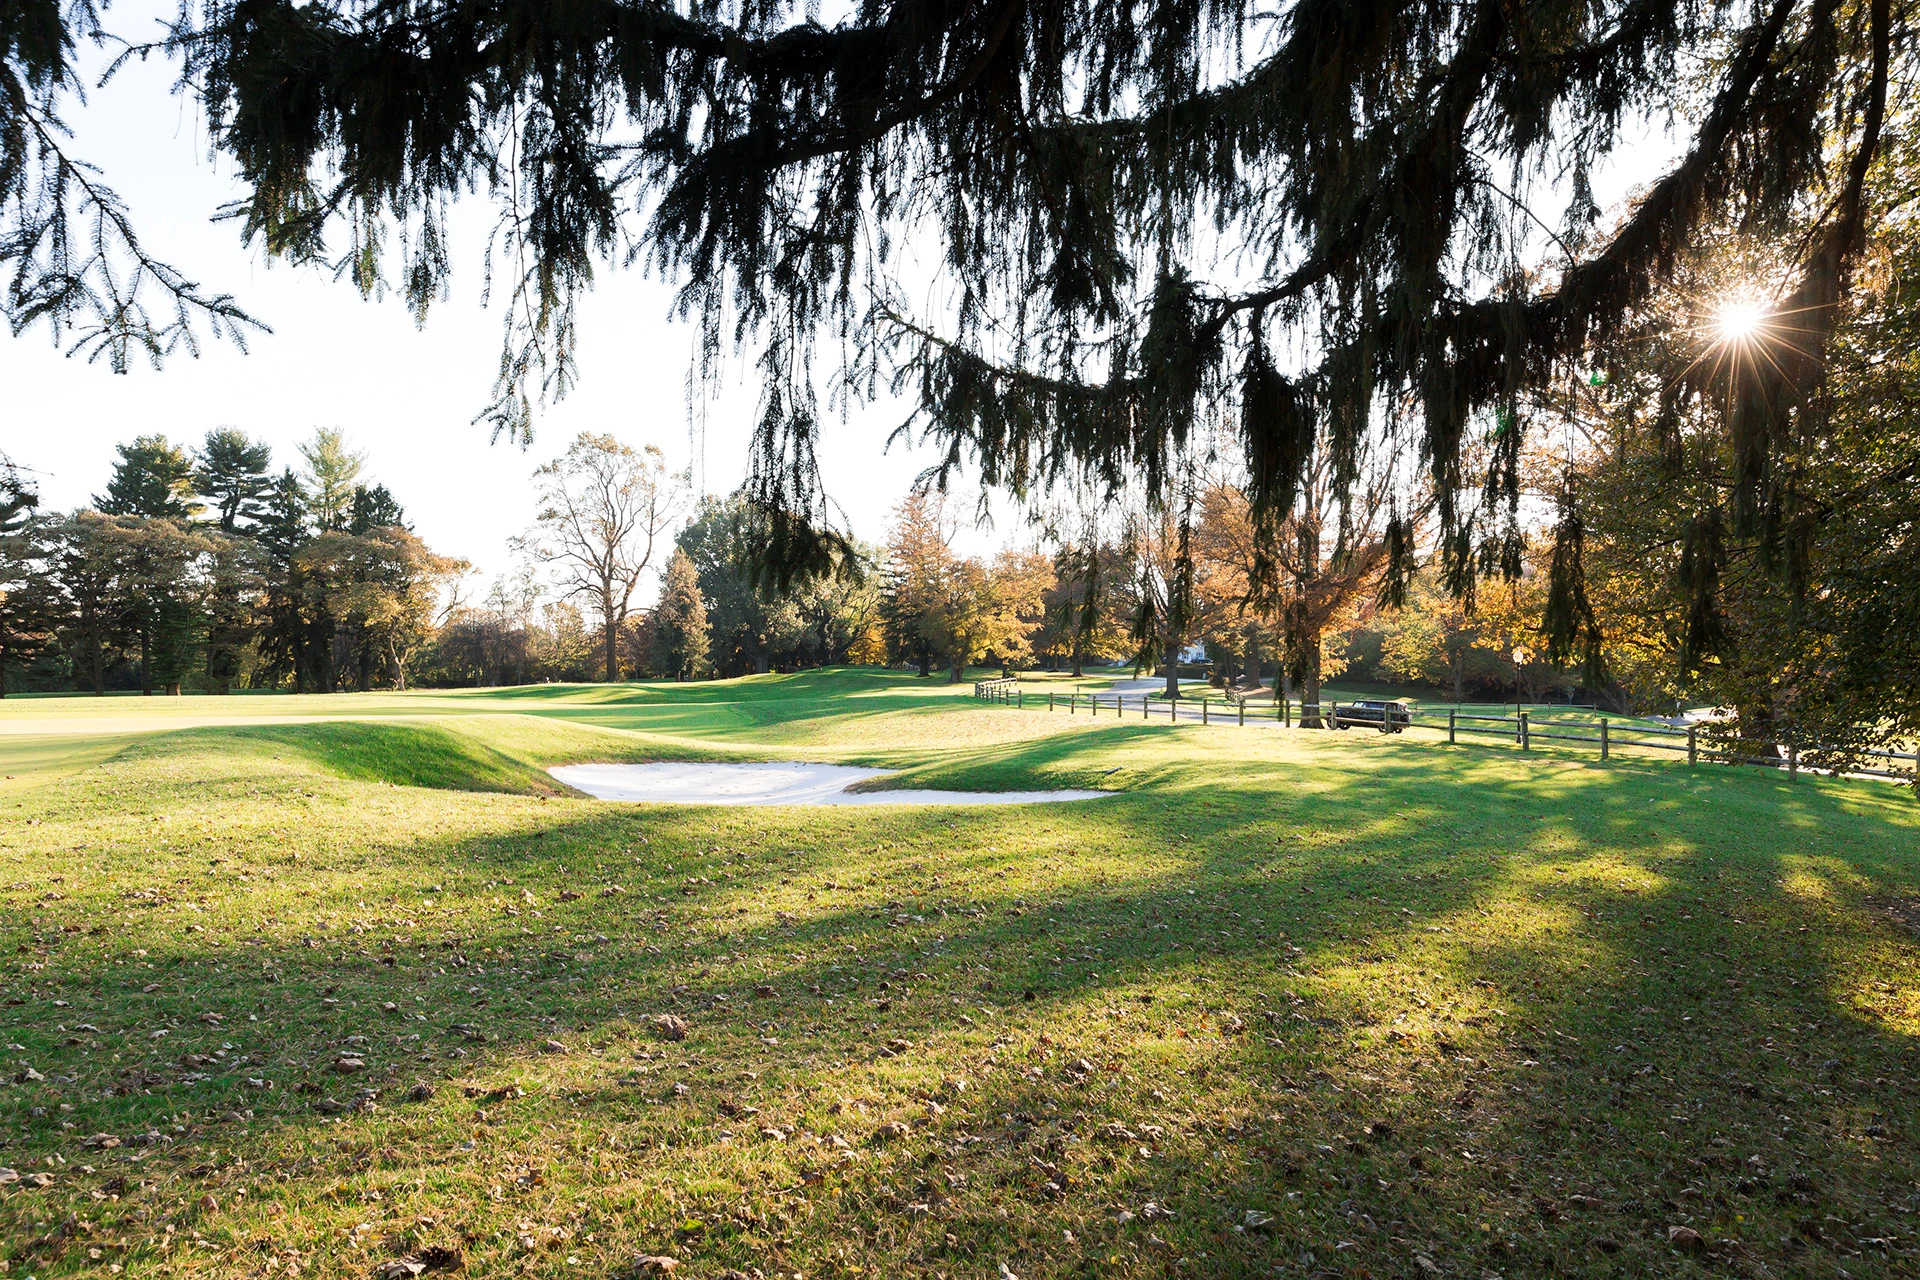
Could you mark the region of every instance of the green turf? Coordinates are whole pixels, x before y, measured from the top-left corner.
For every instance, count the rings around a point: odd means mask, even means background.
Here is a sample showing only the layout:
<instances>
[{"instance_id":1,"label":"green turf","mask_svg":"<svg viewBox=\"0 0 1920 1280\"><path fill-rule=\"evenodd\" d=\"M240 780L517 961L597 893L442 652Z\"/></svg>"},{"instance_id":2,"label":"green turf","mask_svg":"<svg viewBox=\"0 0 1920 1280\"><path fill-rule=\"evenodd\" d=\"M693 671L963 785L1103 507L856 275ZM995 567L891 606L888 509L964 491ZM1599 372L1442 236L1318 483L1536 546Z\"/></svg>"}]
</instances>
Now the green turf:
<instances>
[{"instance_id":1,"label":"green turf","mask_svg":"<svg viewBox=\"0 0 1920 1280\"><path fill-rule=\"evenodd\" d=\"M22 721L72 713L73 733L0 735L0 936L7 1085L0 1099L0 1255L14 1275L367 1276L394 1259L460 1259L469 1275L628 1276L641 1256L673 1256L683 1277L1072 1276L1893 1276L1914 1273L1920 890L1912 793L1883 784L1458 745L1407 735L1256 732L984 707L940 683L858 671L695 685L171 702L202 718L260 706L262 723L138 733L78 700L3 707ZM609 805L568 795L543 773L553 762L702 756L881 762L913 786L1117 788L1109 802L1010 808L726 809ZM685 1019L684 1041L661 1036L659 1014Z\"/></svg>"}]
</instances>

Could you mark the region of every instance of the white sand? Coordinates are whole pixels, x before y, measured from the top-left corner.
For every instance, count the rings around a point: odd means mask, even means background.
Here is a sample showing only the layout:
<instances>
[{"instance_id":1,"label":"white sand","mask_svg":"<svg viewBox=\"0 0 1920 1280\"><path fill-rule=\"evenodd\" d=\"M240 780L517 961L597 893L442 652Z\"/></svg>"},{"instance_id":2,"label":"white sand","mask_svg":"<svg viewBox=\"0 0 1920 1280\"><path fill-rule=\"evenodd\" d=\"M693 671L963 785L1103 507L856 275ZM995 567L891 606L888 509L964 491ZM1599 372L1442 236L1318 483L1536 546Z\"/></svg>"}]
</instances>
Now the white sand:
<instances>
[{"instance_id":1,"label":"white sand","mask_svg":"<svg viewBox=\"0 0 1920 1280\"><path fill-rule=\"evenodd\" d=\"M666 803L738 805L960 805L1005 804L1100 799L1118 793L1084 790L1009 792L972 792L933 790L846 791L855 782L885 776L888 770L796 762L739 764L707 763L587 764L553 767L548 772L561 782L598 799Z\"/></svg>"}]
</instances>

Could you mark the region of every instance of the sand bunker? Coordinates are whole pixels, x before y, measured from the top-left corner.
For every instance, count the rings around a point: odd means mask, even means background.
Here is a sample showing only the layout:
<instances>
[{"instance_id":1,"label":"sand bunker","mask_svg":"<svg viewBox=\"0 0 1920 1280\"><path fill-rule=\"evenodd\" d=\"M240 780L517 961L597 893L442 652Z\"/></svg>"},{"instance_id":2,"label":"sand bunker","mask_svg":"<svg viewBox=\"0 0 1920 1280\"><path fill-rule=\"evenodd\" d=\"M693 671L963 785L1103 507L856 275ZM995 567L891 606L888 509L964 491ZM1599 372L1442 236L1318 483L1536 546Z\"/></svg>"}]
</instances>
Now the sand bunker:
<instances>
[{"instance_id":1,"label":"sand bunker","mask_svg":"<svg viewBox=\"0 0 1920 1280\"><path fill-rule=\"evenodd\" d=\"M1105 798L1118 793L1089 790L1006 792L972 792L937 790L846 791L854 783L887 775L888 770L796 762L739 764L701 763L590 764L553 767L548 772L561 782L598 799L668 803L740 805L976 805L1067 801Z\"/></svg>"}]
</instances>

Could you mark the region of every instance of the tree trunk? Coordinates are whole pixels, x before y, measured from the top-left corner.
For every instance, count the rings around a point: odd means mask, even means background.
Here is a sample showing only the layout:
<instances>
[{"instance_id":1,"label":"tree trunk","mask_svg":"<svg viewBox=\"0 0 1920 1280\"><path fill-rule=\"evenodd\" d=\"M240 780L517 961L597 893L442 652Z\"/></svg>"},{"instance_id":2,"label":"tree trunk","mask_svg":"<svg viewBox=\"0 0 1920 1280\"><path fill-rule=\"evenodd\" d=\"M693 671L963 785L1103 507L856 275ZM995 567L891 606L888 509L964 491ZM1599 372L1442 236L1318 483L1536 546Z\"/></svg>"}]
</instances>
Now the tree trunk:
<instances>
[{"instance_id":1,"label":"tree trunk","mask_svg":"<svg viewBox=\"0 0 1920 1280\"><path fill-rule=\"evenodd\" d=\"M1180 652L1177 640L1169 639L1163 647L1165 674L1165 696L1170 700L1177 700L1179 696L1179 664Z\"/></svg>"},{"instance_id":2,"label":"tree trunk","mask_svg":"<svg viewBox=\"0 0 1920 1280\"><path fill-rule=\"evenodd\" d=\"M387 644L388 656L391 664L396 690L405 692L406 686L406 677L404 665L399 657L390 637Z\"/></svg>"},{"instance_id":3,"label":"tree trunk","mask_svg":"<svg viewBox=\"0 0 1920 1280\"><path fill-rule=\"evenodd\" d=\"M612 683L618 681L617 632L617 625L610 614L605 615L604 636L605 682Z\"/></svg>"},{"instance_id":4,"label":"tree trunk","mask_svg":"<svg viewBox=\"0 0 1920 1280\"><path fill-rule=\"evenodd\" d=\"M1316 631L1304 638L1301 669L1303 706L1300 724L1302 728L1319 728L1328 727L1320 713L1320 633Z\"/></svg>"},{"instance_id":5,"label":"tree trunk","mask_svg":"<svg viewBox=\"0 0 1920 1280\"><path fill-rule=\"evenodd\" d=\"M149 629L143 625L139 634L139 644L141 659L141 696L151 696L152 690L150 652L150 636Z\"/></svg>"},{"instance_id":6,"label":"tree trunk","mask_svg":"<svg viewBox=\"0 0 1920 1280\"><path fill-rule=\"evenodd\" d=\"M918 641L918 662L919 666L918 675L921 679L930 677L930 647L924 639Z\"/></svg>"},{"instance_id":7,"label":"tree trunk","mask_svg":"<svg viewBox=\"0 0 1920 1280\"><path fill-rule=\"evenodd\" d=\"M1081 678L1084 674L1084 655L1080 646L1076 641L1072 655L1072 674L1074 678Z\"/></svg>"},{"instance_id":8,"label":"tree trunk","mask_svg":"<svg viewBox=\"0 0 1920 1280\"><path fill-rule=\"evenodd\" d=\"M754 662L754 673L761 675L768 674L770 669L770 657L768 651L762 646L756 650Z\"/></svg>"},{"instance_id":9,"label":"tree trunk","mask_svg":"<svg viewBox=\"0 0 1920 1280\"><path fill-rule=\"evenodd\" d=\"M964 655L960 650L954 650L950 656L950 683L955 684L961 683L964 677Z\"/></svg>"}]
</instances>

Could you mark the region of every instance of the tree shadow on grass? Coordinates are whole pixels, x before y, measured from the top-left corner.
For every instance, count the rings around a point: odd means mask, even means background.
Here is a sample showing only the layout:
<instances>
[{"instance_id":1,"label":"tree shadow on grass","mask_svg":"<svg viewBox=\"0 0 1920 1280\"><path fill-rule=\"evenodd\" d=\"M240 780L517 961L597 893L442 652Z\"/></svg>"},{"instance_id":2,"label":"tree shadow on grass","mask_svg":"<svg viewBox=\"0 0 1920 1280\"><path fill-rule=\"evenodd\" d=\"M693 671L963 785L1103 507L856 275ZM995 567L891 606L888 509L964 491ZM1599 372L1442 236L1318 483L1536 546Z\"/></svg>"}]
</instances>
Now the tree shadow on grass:
<instances>
[{"instance_id":1,"label":"tree shadow on grass","mask_svg":"<svg viewBox=\"0 0 1920 1280\"><path fill-rule=\"evenodd\" d=\"M1138 728L980 751L962 778L1033 783L1128 760L1152 782L1103 804L1027 810L716 810L458 797L397 843L380 808L428 798L309 778L330 843L301 862L315 895L291 904L258 882L106 844L116 879L34 904L7 937L29 948L12 1034L43 1079L7 1090L15 1167L65 1155L50 1188L0 1188L0 1212L32 1239L71 1216L113 1223L25 1253L51 1275L111 1239L114 1259L191 1269L196 1247L144 1242L200 1233L211 1270L300 1250L310 1270L352 1275L428 1240L459 1240L475 1271L615 1265L634 1252L672 1252L702 1275L726 1266L905 1273L1162 1274L1176 1256L1198 1275L1453 1272L1681 1275L1710 1268L1891 1273L1911 1261L1895 1215L1910 1192L1913 946L1859 906L1915 885L1908 826L1887 826L1853 795L1709 783L1644 772L1530 770L1491 756L1377 751L1347 762L1315 752L1298 784L1271 761L1156 760ZM199 771L154 783L160 807L231 803L260 778ZM58 811L24 854L38 868L88 835L76 807ZM243 832L231 854L292 876L288 847ZM1793 820L1791 847L1758 841L1751 825L1770 813ZM367 1086L381 1089L373 1110L312 1111ZM660 1040L648 1016L684 1017L685 1041ZM1704 1254L1668 1246L1671 1226L1700 1231ZM438 1083L432 1100L400 1102L416 1078Z\"/></svg>"}]
</instances>

